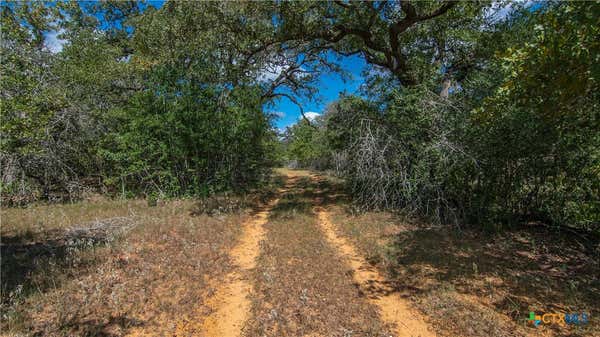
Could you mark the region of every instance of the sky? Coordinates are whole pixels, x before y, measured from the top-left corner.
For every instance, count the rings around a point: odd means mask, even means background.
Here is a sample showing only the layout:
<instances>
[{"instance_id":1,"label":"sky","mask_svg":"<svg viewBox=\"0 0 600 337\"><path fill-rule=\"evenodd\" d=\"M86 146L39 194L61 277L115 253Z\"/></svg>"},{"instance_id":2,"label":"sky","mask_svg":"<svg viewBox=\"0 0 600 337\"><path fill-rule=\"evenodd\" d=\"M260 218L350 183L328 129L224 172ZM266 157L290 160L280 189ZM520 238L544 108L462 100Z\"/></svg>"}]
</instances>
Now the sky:
<instances>
[{"instance_id":1,"label":"sky","mask_svg":"<svg viewBox=\"0 0 600 337\"><path fill-rule=\"evenodd\" d=\"M299 103L302 105L305 115L310 119L314 118L321 114L327 105L337 99L341 93L352 94L357 94L364 80L362 73L365 69L367 65L363 59L357 56L336 58L332 55L330 55L331 60L336 59L344 70L348 72L350 76L344 81L338 73L327 73L322 75L316 85L318 92L314 100L299 99ZM292 102L287 98L283 97L275 101L273 106L267 108L267 112L272 112L278 117L274 122L276 128L282 131L288 126L292 125L302 118L299 107ZM58 38L59 32L53 31L46 34L46 45L49 50L55 53L61 51L65 41Z\"/></svg>"},{"instance_id":2,"label":"sky","mask_svg":"<svg viewBox=\"0 0 600 337\"><path fill-rule=\"evenodd\" d=\"M337 99L341 93L352 94L357 94L364 80L362 73L367 66L364 60L357 56L346 57L342 55L339 59L330 54L331 61L335 59L350 76L344 80L336 73L327 73L322 75L316 85L318 92L314 100L298 99L303 108L305 115L310 119L314 118L321 114L327 105ZM277 118L274 122L276 128L282 131L287 127L292 125L302 118L299 107L292 102L287 98L283 97L275 101L273 106L268 107L266 110L275 114ZM59 32L52 31L45 34L46 45L49 50L55 53L61 51L63 46L66 41L58 38Z\"/></svg>"},{"instance_id":3,"label":"sky","mask_svg":"<svg viewBox=\"0 0 600 337\"><path fill-rule=\"evenodd\" d=\"M360 86L364 81L362 74L367 65L363 59L357 56L345 57L341 57L338 61L332 54L327 57L340 63L342 68L350 74L351 78L344 81L337 73L331 73L323 74L316 85L319 91L315 100L300 99L299 101L307 118L313 118L321 114L327 105L338 98L340 93L353 94L358 93ZM275 102L274 106L268 109L269 112L274 112L279 118L275 121L275 125L278 129L283 130L287 127L297 122L301 117L300 109L292 102L288 99L284 97Z\"/></svg>"},{"instance_id":4,"label":"sky","mask_svg":"<svg viewBox=\"0 0 600 337\"><path fill-rule=\"evenodd\" d=\"M340 64L342 68L347 71L352 75L352 79L345 82L337 74L327 74L322 76L317 86L319 89L320 100L309 101L305 100L300 101L303 107L305 114L308 118L313 118L323 113L323 111L328 104L336 100L341 92L348 94L358 93L361 84L365 82L362 73L367 67L365 60L358 56L344 57L342 55ZM275 121L275 125L278 129L282 130L301 119L300 109L286 97L276 102L274 107L267 111L274 112L280 117ZM514 3L506 3L498 2L493 9L498 20L505 19L512 9ZM543 1L538 2L531 0L516 0L523 3L532 10L537 10L543 5ZM331 55L332 61L335 57Z\"/></svg>"}]
</instances>

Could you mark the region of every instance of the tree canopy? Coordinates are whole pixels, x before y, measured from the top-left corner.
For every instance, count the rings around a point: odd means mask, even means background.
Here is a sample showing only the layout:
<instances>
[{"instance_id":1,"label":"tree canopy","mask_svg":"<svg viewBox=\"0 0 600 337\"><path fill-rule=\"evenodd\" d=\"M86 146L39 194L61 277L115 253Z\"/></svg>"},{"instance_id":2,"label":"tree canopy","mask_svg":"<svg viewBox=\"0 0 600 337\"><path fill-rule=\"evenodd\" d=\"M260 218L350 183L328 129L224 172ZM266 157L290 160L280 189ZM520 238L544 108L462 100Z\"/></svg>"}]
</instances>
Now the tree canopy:
<instances>
[{"instance_id":1,"label":"tree canopy","mask_svg":"<svg viewBox=\"0 0 600 337\"><path fill-rule=\"evenodd\" d=\"M184 2L168 1L159 7L136 1L71 2L2 2L1 9L2 194L17 204L38 198L74 198L89 187L117 194L203 195L218 191L246 189L260 182L274 164L288 160L334 170L346 179L357 202L366 207L402 209L441 222L507 223L535 221L597 229L599 220L600 144L598 96L600 3L550 1L533 5L483 1L401 1ZM319 96L319 75L347 71L334 56L361 56L372 69L360 95L343 95L328 107L324 117L313 121L305 118L282 135L273 126L274 116L265 111L278 99L285 98L297 104L304 116L302 102ZM52 50L45 41L50 33L65 41L61 50Z\"/></svg>"}]
</instances>

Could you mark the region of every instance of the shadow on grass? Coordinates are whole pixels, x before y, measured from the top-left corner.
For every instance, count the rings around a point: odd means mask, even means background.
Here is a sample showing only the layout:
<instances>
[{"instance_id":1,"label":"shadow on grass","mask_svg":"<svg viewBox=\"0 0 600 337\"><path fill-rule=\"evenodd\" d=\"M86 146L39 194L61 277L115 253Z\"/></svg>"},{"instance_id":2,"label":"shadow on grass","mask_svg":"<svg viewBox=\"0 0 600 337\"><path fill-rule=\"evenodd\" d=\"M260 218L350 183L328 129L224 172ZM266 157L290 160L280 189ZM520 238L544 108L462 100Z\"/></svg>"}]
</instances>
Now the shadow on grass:
<instances>
[{"instance_id":1,"label":"shadow on grass","mask_svg":"<svg viewBox=\"0 0 600 337\"><path fill-rule=\"evenodd\" d=\"M1 257L1 301L2 329L27 324L27 319L20 314L19 304L31 295L43 293L59 286L66 280L75 276L97 262L95 254L80 255L85 251L90 251L109 242L108 238L94 234L87 235L81 231L71 232L59 230L53 230L38 234L28 233L11 236L2 236L0 245ZM87 329L86 323L82 322L80 328ZM89 328L95 331L94 327Z\"/></svg>"},{"instance_id":2,"label":"shadow on grass","mask_svg":"<svg viewBox=\"0 0 600 337\"><path fill-rule=\"evenodd\" d=\"M421 294L437 288L443 283L450 284L459 292L479 296L489 296L491 292L500 292L507 295L494 303L495 308L510 315L515 319L523 318L533 309L548 312L576 311L583 309L592 310L597 317L600 313L600 238L591 234L587 236L578 236L537 225L525 226L495 233L474 228L458 229L442 226L429 227L410 225L407 229L389 234L378 233L389 243L386 250L388 257L375 257L374 265L385 259L394 280L394 288L406 296ZM342 184L333 182L322 176L317 176L317 180L311 187L320 192L309 194L317 199L321 198L324 205L346 203L350 201ZM401 224L405 221L395 220Z\"/></svg>"},{"instance_id":3,"label":"shadow on grass","mask_svg":"<svg viewBox=\"0 0 600 337\"><path fill-rule=\"evenodd\" d=\"M434 291L442 285L450 285L460 293L490 299L495 310L504 313L516 321L524 321L530 311L543 312L586 312L594 317L600 314L600 261L596 247L599 243L592 238L583 243L574 238L540 227L531 227L494 234L476 230L465 230L461 232L447 228L425 228L409 230L395 235L390 248L392 264L390 270L394 276L396 289L409 295Z\"/></svg>"},{"instance_id":4,"label":"shadow on grass","mask_svg":"<svg viewBox=\"0 0 600 337\"><path fill-rule=\"evenodd\" d=\"M290 178L288 182L288 189L280 199L276 206L273 208L272 217L276 217L285 216L286 213L300 213L312 215L314 206L325 206L339 203L345 200L345 196L342 184L334 184L318 174L313 176L302 176Z\"/></svg>"},{"instance_id":5,"label":"shadow on grass","mask_svg":"<svg viewBox=\"0 0 600 337\"><path fill-rule=\"evenodd\" d=\"M295 195L288 195L280 199L276 206L273 209L272 216L277 216L281 215L285 213L298 213L311 214L313 205L312 200L305 198Z\"/></svg>"},{"instance_id":6,"label":"shadow on grass","mask_svg":"<svg viewBox=\"0 0 600 337\"><path fill-rule=\"evenodd\" d=\"M136 327L141 327L145 325L144 322L136 319L129 318L123 315L112 316L104 320L87 320L79 321L75 320L67 322L63 327L81 336L85 336L112 337L123 336L123 330Z\"/></svg>"},{"instance_id":7,"label":"shadow on grass","mask_svg":"<svg viewBox=\"0 0 600 337\"><path fill-rule=\"evenodd\" d=\"M600 314L600 239L590 236L582 237L568 233L560 233L542 226L527 226L494 233L474 228L467 228L460 231L451 227L415 225L391 215L384 220L377 216L377 212L354 212L342 186L335 185L323 178L312 187L321 193L306 194L322 200L323 204L341 204L347 224L340 224L360 243L367 254L369 263L380 266L390 273L390 283L386 283L382 289L415 299L417 304L427 315L439 317L448 316L436 320L442 331L448 328L452 334L468 336L517 336L524 332L497 318L499 312L509 317L515 322L525 324L530 311L538 313L576 313L587 312L593 318L588 325L575 328L562 328L557 325L547 326L558 335L580 336L590 332L600 321L596 319ZM457 319L466 323L456 323Z\"/></svg>"}]
</instances>

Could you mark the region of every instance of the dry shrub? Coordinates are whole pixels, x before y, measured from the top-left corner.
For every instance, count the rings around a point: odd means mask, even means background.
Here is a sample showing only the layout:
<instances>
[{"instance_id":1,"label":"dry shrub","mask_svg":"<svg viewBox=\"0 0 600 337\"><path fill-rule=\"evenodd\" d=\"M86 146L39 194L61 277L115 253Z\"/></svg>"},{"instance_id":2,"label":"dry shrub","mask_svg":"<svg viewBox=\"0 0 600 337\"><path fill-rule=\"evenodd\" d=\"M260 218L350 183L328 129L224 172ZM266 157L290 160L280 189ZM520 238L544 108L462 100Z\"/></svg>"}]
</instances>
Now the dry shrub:
<instances>
[{"instance_id":1,"label":"dry shrub","mask_svg":"<svg viewBox=\"0 0 600 337\"><path fill-rule=\"evenodd\" d=\"M463 214L462 204L458 202L455 186L456 174L476 163L474 159L467 154L457 137L457 130L453 130L454 119L465 114L462 110L428 90L413 90L397 96L386 113L385 118L378 116L368 116L344 126L352 129L353 135L344 147L333 154L332 161L338 175L344 177L349 185L356 203L366 210L395 209L439 223L457 223Z\"/></svg>"},{"instance_id":2,"label":"dry shrub","mask_svg":"<svg viewBox=\"0 0 600 337\"><path fill-rule=\"evenodd\" d=\"M248 202L245 197L234 196L224 195L214 196L201 199L197 202L193 211L192 210L192 214L197 215L205 214L210 215L228 214L242 210L248 206Z\"/></svg>"}]
</instances>

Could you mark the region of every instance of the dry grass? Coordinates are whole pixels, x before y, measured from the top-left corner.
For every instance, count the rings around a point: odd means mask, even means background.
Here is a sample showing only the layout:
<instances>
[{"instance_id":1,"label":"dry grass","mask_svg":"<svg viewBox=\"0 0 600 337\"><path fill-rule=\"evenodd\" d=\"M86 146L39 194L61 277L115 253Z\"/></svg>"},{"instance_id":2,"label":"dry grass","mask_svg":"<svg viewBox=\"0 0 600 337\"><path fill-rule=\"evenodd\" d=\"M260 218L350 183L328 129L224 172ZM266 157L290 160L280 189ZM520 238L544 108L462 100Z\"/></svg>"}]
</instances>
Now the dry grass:
<instances>
[{"instance_id":1,"label":"dry grass","mask_svg":"<svg viewBox=\"0 0 600 337\"><path fill-rule=\"evenodd\" d=\"M313 180L304 172L284 171L295 184L282 198L264 227L267 233L252 281L255 286L251 319L245 325L246 336L390 336L389 328L379 321L376 310L359 292L347 268L320 231L312 211L315 203L328 208L340 235L346 237L367 256L368 261L387 273L396 291L413 301L442 336L600 336L600 261L597 241L550 231L541 227L522 228L495 234L472 229L459 231L444 227L430 227L408 223L386 212L354 213L340 188L339 181ZM181 331L197 334L196 323L211 312L206 300L213 295L214 289L233 268L228 254L241 234L240 224L248 219L249 213L240 209L269 199L282 181L274 181L255 196L223 206L223 202L206 200L202 204L189 200L162 201L155 207L149 207L146 200L110 200L101 198L73 204L40 205L2 210L2 275L1 330L9 334L64 336L180 335ZM528 312L590 312L590 323L581 327L541 326L535 329L525 323Z\"/></svg>"},{"instance_id":2,"label":"dry grass","mask_svg":"<svg viewBox=\"0 0 600 337\"><path fill-rule=\"evenodd\" d=\"M600 259L595 248L598 242L584 240L539 227L523 228L500 233L491 233L473 229L457 230L445 227L430 227L409 223L386 212L369 212L358 215L354 214L346 207L335 207L332 218L343 235L351 239L369 258L371 262L387 272L395 283L396 289L412 299L420 309L428 315L436 328L444 336L514 336L533 335L556 336L598 336L600 329ZM591 320L587 325L562 327L558 325L548 325L535 328L525 322L530 312L586 312L591 314Z\"/></svg>"},{"instance_id":3,"label":"dry grass","mask_svg":"<svg viewBox=\"0 0 600 337\"><path fill-rule=\"evenodd\" d=\"M24 209L3 209L2 304L2 331L8 332L59 336L64 335L93 336L97 335L120 336L128 332L148 332L152 335L171 334L191 319L190 315L201 314L209 309L202 304L210 294L212 284L229 271L228 251L235 242L240 231L239 224L248 217L246 211L212 217L191 215L194 202L189 200L175 200L160 203L158 207L148 207L144 200L117 201L103 200L66 205L37 206ZM125 234L110 240L74 243L67 236L69 227L98 219L117 217L126 217L135 223L135 227Z\"/></svg>"},{"instance_id":4,"label":"dry grass","mask_svg":"<svg viewBox=\"0 0 600 337\"><path fill-rule=\"evenodd\" d=\"M43 233L50 233L54 230L58 230L70 227L70 226L108 218L134 216L147 208L147 202L141 199L133 200L111 199L100 196L95 196L94 198L75 203L63 204L33 204L23 208L12 208L0 207L1 230L2 237L19 236L38 236Z\"/></svg>"},{"instance_id":5,"label":"dry grass","mask_svg":"<svg viewBox=\"0 0 600 337\"><path fill-rule=\"evenodd\" d=\"M389 330L379 322L376 309L361 296L348 273L348 269L325 239L318 227L312 209L315 203L317 186L307 177L301 177L302 172L290 172L296 175L295 184L280 200L272 213L271 219L265 226L267 237L263 243L254 282L256 286L251 319L244 329L246 336L390 336Z\"/></svg>"}]
</instances>

